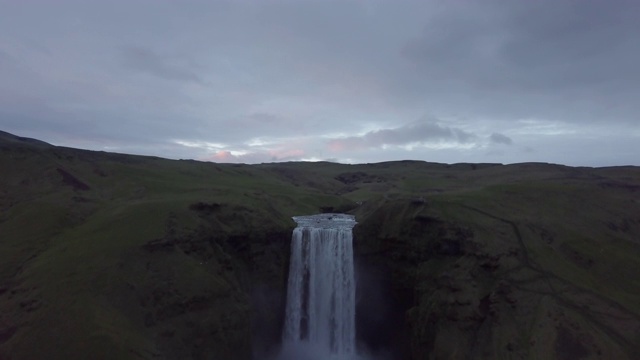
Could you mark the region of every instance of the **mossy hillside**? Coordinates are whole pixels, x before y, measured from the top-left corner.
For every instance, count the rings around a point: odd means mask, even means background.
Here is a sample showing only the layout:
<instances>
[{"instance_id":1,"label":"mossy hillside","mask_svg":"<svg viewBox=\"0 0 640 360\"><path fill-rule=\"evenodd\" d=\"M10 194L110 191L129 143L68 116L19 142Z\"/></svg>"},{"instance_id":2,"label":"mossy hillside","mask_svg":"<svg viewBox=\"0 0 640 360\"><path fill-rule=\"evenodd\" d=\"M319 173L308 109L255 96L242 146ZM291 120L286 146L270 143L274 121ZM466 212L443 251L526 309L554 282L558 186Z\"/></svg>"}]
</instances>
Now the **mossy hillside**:
<instances>
[{"instance_id":1,"label":"mossy hillside","mask_svg":"<svg viewBox=\"0 0 640 360\"><path fill-rule=\"evenodd\" d=\"M396 349L397 358L462 358L633 358L640 340L638 265L640 226L640 172L636 167L578 168L546 164L439 164L409 161L354 165L327 163L290 163L250 165L215 164L67 149L4 135L0 142L0 325L0 358L72 358L91 354L91 358L118 359L251 358L252 354L272 351L280 339L292 223L291 216L330 210L355 214L359 223L355 229L356 262L371 272L391 308L376 315L380 330L361 328L372 322L359 316L361 340ZM363 287L359 299L371 299ZM359 301L359 309L367 309L368 301Z\"/></svg>"},{"instance_id":2,"label":"mossy hillside","mask_svg":"<svg viewBox=\"0 0 640 360\"><path fill-rule=\"evenodd\" d=\"M638 283L628 277L637 278L638 244L634 229L640 222L633 214L637 212L636 194L624 187L623 193L612 194L598 183L577 183L563 179L559 181L525 182L426 196L423 204L411 198L388 201L370 218L371 222L360 235L374 237L363 255L374 257L380 252L392 260L391 270L396 278L395 284L414 290L413 297L418 305L406 311L412 325L414 356L427 349L432 349L431 357L451 357L460 352L493 358L542 354L546 357L598 356L632 358L637 351L638 327ZM608 315L613 312L628 320L617 321ZM558 344L565 340L574 345L565 348Z\"/></svg>"},{"instance_id":3,"label":"mossy hillside","mask_svg":"<svg viewBox=\"0 0 640 360\"><path fill-rule=\"evenodd\" d=\"M219 165L79 151L60 148L47 148L44 152L17 150L18 155L6 150L2 160L3 168L13 170L1 179L3 192L1 233L3 246L2 289L3 326L11 336L1 344L3 352L17 358L67 358L73 353L82 354L90 348L112 350L104 353L107 358L135 358L142 354L171 354L180 358L209 354L251 354L250 290L254 276L281 288L287 274L282 270L288 258L282 247L288 240L293 223L289 217L302 213L316 213L321 206L340 206L345 200L315 191L308 191L263 175L262 171L246 166ZM278 250L279 262L253 263L263 254ZM281 237L276 245L269 243L273 236ZM32 346L35 338L39 339L39 347ZM116 331L120 325L127 331Z\"/></svg>"}]
</instances>

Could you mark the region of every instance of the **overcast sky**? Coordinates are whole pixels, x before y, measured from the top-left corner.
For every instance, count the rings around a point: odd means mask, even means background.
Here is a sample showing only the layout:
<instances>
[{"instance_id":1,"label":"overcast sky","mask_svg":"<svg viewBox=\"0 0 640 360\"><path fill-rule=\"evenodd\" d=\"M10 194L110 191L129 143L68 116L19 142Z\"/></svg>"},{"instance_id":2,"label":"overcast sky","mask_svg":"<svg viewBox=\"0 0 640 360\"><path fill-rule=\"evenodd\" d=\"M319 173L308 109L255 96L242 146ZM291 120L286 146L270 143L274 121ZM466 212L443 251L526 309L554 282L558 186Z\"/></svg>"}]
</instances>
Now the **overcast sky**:
<instances>
[{"instance_id":1,"label":"overcast sky","mask_svg":"<svg viewBox=\"0 0 640 360\"><path fill-rule=\"evenodd\" d=\"M0 130L65 146L175 158L248 163L299 160L327 160L351 163L412 159L440 162L513 162L539 161L575 165L640 165L640 0L538 0L328 1L296 0L282 1L0 0Z\"/></svg>"}]
</instances>

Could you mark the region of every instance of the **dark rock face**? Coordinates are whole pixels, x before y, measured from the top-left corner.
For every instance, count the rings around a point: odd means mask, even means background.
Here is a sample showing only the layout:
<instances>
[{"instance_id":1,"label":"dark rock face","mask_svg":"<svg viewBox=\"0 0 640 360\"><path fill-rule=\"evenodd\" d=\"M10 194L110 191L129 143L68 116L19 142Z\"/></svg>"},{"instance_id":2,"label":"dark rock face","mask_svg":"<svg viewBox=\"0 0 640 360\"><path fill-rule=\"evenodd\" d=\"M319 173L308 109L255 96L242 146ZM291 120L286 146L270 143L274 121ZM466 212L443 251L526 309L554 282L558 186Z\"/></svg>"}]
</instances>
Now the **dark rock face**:
<instances>
[{"instance_id":1,"label":"dark rock face","mask_svg":"<svg viewBox=\"0 0 640 360\"><path fill-rule=\"evenodd\" d=\"M465 229L431 216L420 215L408 219L404 217L406 208L417 205L405 200L389 204L387 208L381 208L363 221L355 229L356 259L368 265L359 270L369 277L374 277L376 286L367 285L370 281L359 287L360 298L367 299L377 292L383 291L386 297L383 305L388 307L384 311L376 310L365 300L357 304L358 321L357 326L358 335L369 349L376 350L380 348L391 352L397 359L424 358L426 348L435 346L433 338L436 333L428 326L423 330L424 321L415 322L417 307L420 301L420 289L427 286L453 293L460 291L464 284L449 274L443 273L439 276L432 274L421 274L417 271L419 267L430 262L441 264L452 263L475 248L471 240L473 234ZM424 320L428 323L435 323L442 316L451 319L458 319L460 310L451 308L443 313L430 314ZM368 313L379 317L375 320L367 319ZM464 302L453 306L462 307L469 305Z\"/></svg>"},{"instance_id":2,"label":"dark rock face","mask_svg":"<svg viewBox=\"0 0 640 360\"><path fill-rule=\"evenodd\" d=\"M405 323L405 310L410 307L413 299L413 292L406 289L398 288L394 283L388 266L371 258L356 255L356 327L357 339L360 347L365 349L369 353L390 355L394 359L407 359L410 353L410 334Z\"/></svg>"},{"instance_id":3,"label":"dark rock face","mask_svg":"<svg viewBox=\"0 0 640 360\"><path fill-rule=\"evenodd\" d=\"M381 289L388 297L384 304L386 311L377 310L365 300L358 303L358 335L368 348L375 350L382 346L390 349L396 359L487 358L542 356L547 358L580 359L594 356L632 358L640 349L633 339L640 335L640 318L628 309L565 279L540 265L540 260L531 250L531 242L550 238L549 231L545 230L534 233L522 232L520 224L493 214L467 208L469 223L446 221L426 205L415 215L407 216L416 205L407 200L387 203L359 223L356 229L356 255L360 262L368 264L360 269L376 280L377 288L372 289L369 280L359 288L361 299L371 299ZM587 270L597 266L595 260L566 245L557 247L557 254L576 267ZM624 325L603 313L623 313ZM610 339L592 331L594 327L610 334ZM603 312L594 313L592 306ZM374 319L367 319L368 314L373 314ZM394 339L393 333L403 335ZM610 347L611 341L619 345Z\"/></svg>"},{"instance_id":4,"label":"dark rock face","mask_svg":"<svg viewBox=\"0 0 640 360\"><path fill-rule=\"evenodd\" d=\"M587 358L591 355L590 351L583 343L580 338L574 335L571 330L564 326L560 326L558 329L557 336L555 342L555 347L557 358L563 360L577 360Z\"/></svg>"},{"instance_id":5,"label":"dark rock face","mask_svg":"<svg viewBox=\"0 0 640 360\"><path fill-rule=\"evenodd\" d=\"M17 327L13 326L10 327L0 328L0 344L1 344L7 341L14 335L17 330Z\"/></svg>"},{"instance_id":6,"label":"dark rock face","mask_svg":"<svg viewBox=\"0 0 640 360\"><path fill-rule=\"evenodd\" d=\"M78 190L85 191L90 190L90 187L85 183L80 180L67 171L63 169L59 168L57 168L57 172L62 176L62 180L64 184L73 188L73 189Z\"/></svg>"},{"instance_id":7,"label":"dark rock face","mask_svg":"<svg viewBox=\"0 0 640 360\"><path fill-rule=\"evenodd\" d=\"M166 238L154 240L143 245L144 257L149 258L146 266L156 287L133 290L138 300L144 326L155 334L158 348L170 358L210 359L213 354L220 358L246 359L274 352L280 342L283 323L290 240L290 229L274 230L263 233L249 231L230 234L205 227L179 237L168 227ZM218 287L185 285L186 279L181 279L167 266L171 258L183 255L196 259L205 271L225 280L228 285L221 283ZM207 216L220 205L198 204L190 208Z\"/></svg>"},{"instance_id":8,"label":"dark rock face","mask_svg":"<svg viewBox=\"0 0 640 360\"><path fill-rule=\"evenodd\" d=\"M368 174L364 172L346 172L348 173L343 173L336 176L335 179L345 184L346 185L350 185L361 182L364 183L381 182L384 180L378 176Z\"/></svg>"},{"instance_id":9,"label":"dark rock face","mask_svg":"<svg viewBox=\"0 0 640 360\"><path fill-rule=\"evenodd\" d=\"M142 247L140 251L122 260L119 270L123 273L145 274L141 282L123 284L115 288L109 296L111 305L122 312L136 327L141 328L154 342L154 348L167 359L209 359L213 353L218 356L246 358L250 358L250 310L247 297L240 289L233 286L223 279L233 279L236 275L236 271L217 259L225 255L204 244L192 245L190 241L199 242L194 238L185 238L178 241L153 242ZM198 281L184 272L184 256L201 256L198 263L199 269L193 269L200 275ZM200 249L201 253L188 255L181 249L192 246Z\"/></svg>"}]
</instances>

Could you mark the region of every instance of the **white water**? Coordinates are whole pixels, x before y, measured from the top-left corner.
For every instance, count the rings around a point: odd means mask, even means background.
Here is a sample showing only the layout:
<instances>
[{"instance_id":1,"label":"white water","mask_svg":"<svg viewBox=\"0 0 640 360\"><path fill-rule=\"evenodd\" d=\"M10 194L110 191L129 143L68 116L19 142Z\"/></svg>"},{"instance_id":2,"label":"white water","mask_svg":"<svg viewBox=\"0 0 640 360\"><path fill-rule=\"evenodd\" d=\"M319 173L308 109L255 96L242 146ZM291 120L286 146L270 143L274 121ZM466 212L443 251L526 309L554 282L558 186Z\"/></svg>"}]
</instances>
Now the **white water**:
<instances>
[{"instance_id":1,"label":"white water","mask_svg":"<svg viewBox=\"0 0 640 360\"><path fill-rule=\"evenodd\" d=\"M299 226L293 230L284 333L283 358L300 359L356 359L355 328L355 287L352 242L352 229L356 224L354 216L341 214L320 214L320 215L293 217Z\"/></svg>"}]
</instances>

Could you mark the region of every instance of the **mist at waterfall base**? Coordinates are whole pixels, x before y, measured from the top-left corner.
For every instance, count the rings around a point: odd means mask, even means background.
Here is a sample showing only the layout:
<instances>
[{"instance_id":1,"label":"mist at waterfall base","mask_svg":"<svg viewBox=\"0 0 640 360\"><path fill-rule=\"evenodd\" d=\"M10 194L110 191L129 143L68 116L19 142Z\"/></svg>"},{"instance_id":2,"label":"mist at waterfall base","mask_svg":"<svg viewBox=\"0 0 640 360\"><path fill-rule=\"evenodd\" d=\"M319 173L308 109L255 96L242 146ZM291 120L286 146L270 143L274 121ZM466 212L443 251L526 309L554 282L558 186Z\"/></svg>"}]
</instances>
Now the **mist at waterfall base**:
<instances>
[{"instance_id":1,"label":"mist at waterfall base","mask_svg":"<svg viewBox=\"0 0 640 360\"><path fill-rule=\"evenodd\" d=\"M356 224L354 216L342 214L321 214L309 216L293 217L298 225L293 231L282 348L276 360L382 360L382 356L373 356L356 342L356 284L352 240L352 229Z\"/></svg>"}]
</instances>

